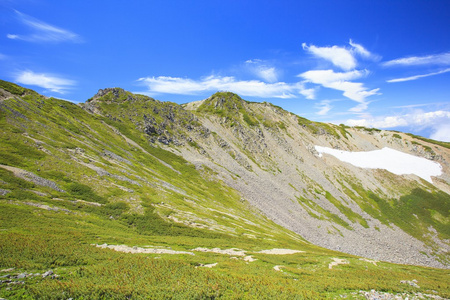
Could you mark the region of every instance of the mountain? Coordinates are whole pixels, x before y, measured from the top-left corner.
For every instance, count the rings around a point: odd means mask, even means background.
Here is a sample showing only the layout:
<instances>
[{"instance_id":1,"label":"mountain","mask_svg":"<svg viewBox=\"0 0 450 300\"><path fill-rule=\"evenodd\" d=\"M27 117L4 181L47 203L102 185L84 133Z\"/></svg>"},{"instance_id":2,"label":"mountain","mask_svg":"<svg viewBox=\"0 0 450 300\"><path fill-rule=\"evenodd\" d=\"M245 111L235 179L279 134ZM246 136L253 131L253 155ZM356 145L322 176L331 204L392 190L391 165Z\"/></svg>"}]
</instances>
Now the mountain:
<instances>
[{"instance_id":1,"label":"mountain","mask_svg":"<svg viewBox=\"0 0 450 300\"><path fill-rule=\"evenodd\" d=\"M343 295L349 291L372 290L399 292L436 291L442 295L449 295L448 278L450 239L450 144L399 132L314 122L295 115L269 103L251 103L230 92L219 92L204 100L180 105L130 93L119 88L103 89L82 105L47 97L11 83L0 80L0 189L1 221L0 266L6 270L14 268L27 279L7 290L2 288L3 297L26 295L37 297L139 298L144 294L164 299L170 291L180 298L208 298L232 296L238 298L294 298L316 298ZM47 268L58 268L56 280L38 279L26 272L43 272ZM142 278L158 277L166 283L153 283L148 287ZM301 285L295 281L307 278L315 282ZM123 272L126 265L125 282L114 274ZM412 279L419 280L422 290L412 284ZM258 281L253 287L242 282ZM2 284L7 285L21 280L17 279ZM427 266L441 269L420 268L415 266ZM106 272L104 280L97 278Z\"/></svg>"}]
</instances>

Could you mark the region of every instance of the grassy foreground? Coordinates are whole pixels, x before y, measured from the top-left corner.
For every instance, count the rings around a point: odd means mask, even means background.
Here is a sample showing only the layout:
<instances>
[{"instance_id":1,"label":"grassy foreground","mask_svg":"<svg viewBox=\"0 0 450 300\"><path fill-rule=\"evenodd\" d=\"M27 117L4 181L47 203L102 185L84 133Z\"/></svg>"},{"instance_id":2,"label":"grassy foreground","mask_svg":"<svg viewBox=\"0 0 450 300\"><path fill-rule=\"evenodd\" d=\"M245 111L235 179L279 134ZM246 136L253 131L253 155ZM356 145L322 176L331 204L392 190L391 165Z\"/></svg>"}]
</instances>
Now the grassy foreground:
<instances>
[{"instance_id":1,"label":"grassy foreground","mask_svg":"<svg viewBox=\"0 0 450 300\"><path fill-rule=\"evenodd\" d=\"M77 212L53 211L7 201L1 201L0 264L2 280L0 287L0 297L8 299L38 298L47 299L181 299L306 299L335 298L342 294L350 294L354 291L373 289L392 293L419 292L450 297L449 280L450 271L361 260L356 257L321 249L302 242L286 241L265 241L223 236L207 237L183 235L175 236L162 236L136 233L136 229L121 221L112 220L95 214ZM102 243L138 246L153 245L192 252L196 255L180 254L133 254L98 248L92 245ZM197 247L228 249L235 246L247 251L257 261L247 262L240 257L206 252L189 251ZM275 247L297 249L305 252L286 255L273 255L254 252ZM349 264L336 265L330 270L329 265L335 258L345 259ZM409 281L416 280L419 288L400 282L405 280ZM5 275L16 275L27 273L25 278L5 278ZM41 276L50 269L55 273L51 276ZM215 267L209 268L200 266L215 263ZM274 270L274 266L280 266L281 271Z\"/></svg>"}]
</instances>

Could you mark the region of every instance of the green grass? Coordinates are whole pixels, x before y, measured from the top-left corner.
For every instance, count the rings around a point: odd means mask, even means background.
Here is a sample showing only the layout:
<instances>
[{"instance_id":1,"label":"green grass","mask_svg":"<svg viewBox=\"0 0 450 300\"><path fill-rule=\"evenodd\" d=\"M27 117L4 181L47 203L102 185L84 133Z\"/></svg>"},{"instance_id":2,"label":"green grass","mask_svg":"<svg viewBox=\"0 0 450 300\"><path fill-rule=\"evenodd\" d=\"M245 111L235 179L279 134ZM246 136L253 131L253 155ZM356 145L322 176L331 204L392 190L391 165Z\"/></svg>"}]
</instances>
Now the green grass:
<instances>
[{"instance_id":1,"label":"green grass","mask_svg":"<svg viewBox=\"0 0 450 300\"><path fill-rule=\"evenodd\" d=\"M35 94L37 93L33 91L22 87L7 81L0 80L0 88L1 88L11 93L11 94L20 96L25 94L26 93L30 93Z\"/></svg>"},{"instance_id":2,"label":"green grass","mask_svg":"<svg viewBox=\"0 0 450 300\"><path fill-rule=\"evenodd\" d=\"M235 126L237 124L246 124L249 126L255 126L259 125L258 117L254 115L247 106L248 103L237 95L233 93L229 92L217 92L208 99L203 102L197 110L197 112L202 113L211 113L225 119L227 123L231 126Z\"/></svg>"},{"instance_id":3,"label":"green grass","mask_svg":"<svg viewBox=\"0 0 450 300\"><path fill-rule=\"evenodd\" d=\"M442 297L450 296L447 278L450 271L382 263L375 266L353 257L302 244L291 243L290 247L306 251L295 255L269 255L248 252L258 261L246 264L243 260L233 260L224 255L195 252L196 256L185 255L127 254L94 247L90 243L101 244L154 245L171 246L175 249L186 250L211 244L224 248L231 244L240 246L245 250L273 248L275 243L247 240L238 242L206 237L169 237L143 234L119 221L89 214L82 217L72 214L53 212L31 207L13 205L0 201L0 206L3 213L0 222L2 230L0 234L0 268L16 268L10 273L17 274L24 272L41 274L50 269L60 276L56 279L37 277L27 277L22 285L0 285L0 296L10 299L27 297L38 298L66 298L83 299L128 298L137 299L150 297L184 299L194 298L255 299L309 299L332 298L352 291L376 289L380 291L403 292L436 290ZM333 257L346 258L351 264L334 267L331 271L328 266ZM409 286L400 284L400 280L418 280L421 289L415 289ZM199 264L218 262L217 266L211 269L196 268ZM284 265L283 272L273 271L274 265Z\"/></svg>"},{"instance_id":4,"label":"green grass","mask_svg":"<svg viewBox=\"0 0 450 300\"><path fill-rule=\"evenodd\" d=\"M381 132L381 130L376 128L369 128L361 126L355 126L356 129L363 130L369 133L380 132Z\"/></svg>"},{"instance_id":5,"label":"green grass","mask_svg":"<svg viewBox=\"0 0 450 300\"><path fill-rule=\"evenodd\" d=\"M448 149L450 149L450 143L448 142L437 141L435 140L430 139L420 136L412 134L407 134L410 136L417 139L433 144L438 145L444 147Z\"/></svg>"},{"instance_id":6,"label":"green grass","mask_svg":"<svg viewBox=\"0 0 450 300\"><path fill-rule=\"evenodd\" d=\"M323 208L313 201L304 197L297 197L298 202L306 209L309 215L317 219L327 219L348 229L351 229L350 225L345 221L342 219L337 215Z\"/></svg>"},{"instance_id":7,"label":"green grass","mask_svg":"<svg viewBox=\"0 0 450 300\"><path fill-rule=\"evenodd\" d=\"M357 222L362 226L366 228L370 228L369 227L365 219L358 214L354 212L349 208L346 206L342 204L342 202L333 197L329 192L326 192L326 199L332 203L335 207L339 209L339 211L345 215L349 220L353 222Z\"/></svg>"},{"instance_id":8,"label":"green grass","mask_svg":"<svg viewBox=\"0 0 450 300\"><path fill-rule=\"evenodd\" d=\"M341 136L347 139L348 139L348 135L352 135L346 130L347 126L343 125L342 124L338 126L330 124L311 121L305 118L301 117L297 117L297 121L299 125L306 129L313 134L327 134L332 136L338 139L341 139Z\"/></svg>"},{"instance_id":9,"label":"green grass","mask_svg":"<svg viewBox=\"0 0 450 300\"><path fill-rule=\"evenodd\" d=\"M92 189L92 188L86 185L78 183L72 183L68 185L67 190L70 194L77 198L88 201L102 203L106 203L106 199L97 195Z\"/></svg>"},{"instance_id":10,"label":"green grass","mask_svg":"<svg viewBox=\"0 0 450 300\"><path fill-rule=\"evenodd\" d=\"M356 181L353 181L352 188L358 195L346 188L346 194L357 203L365 211L373 217L379 220L385 225L394 224L409 234L418 239L423 241L427 244L431 244L429 227L432 226L439 234L440 239L450 239L450 219L449 215L450 209L450 195L441 191L429 191L419 188L412 189L410 192L402 196L398 199L383 198L371 191L364 190Z\"/></svg>"}]
</instances>

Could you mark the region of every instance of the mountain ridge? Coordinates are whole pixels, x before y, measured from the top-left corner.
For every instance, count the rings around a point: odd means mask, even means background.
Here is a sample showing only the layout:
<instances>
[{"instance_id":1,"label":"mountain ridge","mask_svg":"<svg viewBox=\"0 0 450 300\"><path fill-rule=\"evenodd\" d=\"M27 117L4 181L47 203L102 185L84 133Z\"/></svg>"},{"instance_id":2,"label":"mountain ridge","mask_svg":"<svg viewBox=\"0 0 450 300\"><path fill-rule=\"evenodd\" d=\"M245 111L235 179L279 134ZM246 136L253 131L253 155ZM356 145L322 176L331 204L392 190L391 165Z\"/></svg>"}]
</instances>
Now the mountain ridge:
<instances>
[{"instance_id":1,"label":"mountain ridge","mask_svg":"<svg viewBox=\"0 0 450 300\"><path fill-rule=\"evenodd\" d=\"M96 124L137 151L149 154L153 161L168 170L174 169L171 162L162 160L157 154L161 149L187 161L198 171L205 172L240 194L239 198L276 223L296 233L314 244L331 249L379 260L448 268L448 219L449 167L450 155L445 143L431 143L403 133L313 122L290 113L272 104L249 102L230 92L217 92L207 99L182 105L158 101L146 96L135 95L118 88L101 89L95 96L79 106L99 120ZM122 191L128 192L142 187L147 179L128 170L133 154L124 149L100 150L86 142L80 143L86 134L99 140L100 134L85 124L79 128L77 121L68 119L60 123L79 146L69 146L65 151L79 168L89 170L95 178L109 177L117 181ZM351 151L370 151L384 146L439 162L444 172L430 184L412 175L398 176L380 169L362 169L343 163L331 156L319 157L315 145ZM203 213L203 217L187 214L181 208L186 204L178 200L170 204L153 204L155 211L166 219L190 226L208 229L208 214ZM182 198L187 196L184 179L175 180L173 175L163 179L152 177L158 185ZM13 89L11 95L37 97L34 93L11 85L3 85L3 90ZM128 197L132 211L143 213L145 209L140 202L142 197ZM2 104L1 110L8 110L21 119L19 110ZM118 168L102 167L107 161L116 164ZM36 153L48 151L42 142ZM425 199L432 199L434 207L428 207ZM94 190L107 194L103 188L92 186ZM61 111L73 105L62 103ZM232 226L225 226L225 232L233 232ZM36 139L36 133L30 134L25 130L29 138ZM45 110L45 103L38 100L36 110L40 104ZM93 184L84 178L83 184L89 186ZM409 203L415 203L418 208L410 207ZM6 100L12 98L3 92ZM28 106L21 102L19 108ZM76 117L71 111L67 116ZM171 211L167 217L163 211Z\"/></svg>"},{"instance_id":2,"label":"mountain ridge","mask_svg":"<svg viewBox=\"0 0 450 300\"><path fill-rule=\"evenodd\" d=\"M272 158L282 153L271 154L269 149L280 147L290 156L291 163L304 160L302 156L317 155L312 142L321 143L325 140L331 146L341 148L345 147L349 150L357 150L348 140L353 139L353 135L360 137L364 135L363 143L358 150L372 150L382 144L405 151L403 146L399 147L399 139L407 146L408 152L438 161L449 161L433 151L430 146L411 140L404 134L398 139L399 133L362 128L350 128L328 124L313 122L297 116L269 103L256 103L245 101L237 95L229 92L217 92L207 99L194 103L181 106L196 113L202 125L199 133L189 134L177 132L174 137L166 137L172 133L167 130L151 131L151 133L161 136L156 140L167 146L173 141L176 146L189 145L189 147L176 150L193 163L200 162L217 171L244 169L244 173L238 173L240 180L223 178L229 185L243 193L250 202L278 223L323 246L330 248L377 259L379 254L357 251L352 243L347 248L339 245L347 243L347 236L343 238L330 237L322 232L321 238L313 238L318 232L311 227L320 226L314 221L307 225L302 220L301 227L310 227L309 232L298 229L298 217L290 214L279 214L277 206L291 205L292 199L317 198L326 208L318 206L316 211L309 206L309 212L300 212L296 205L291 208L297 211L303 220L316 213L315 219L320 219L321 215L336 220L345 229L327 228L339 236L342 230L350 229L353 223L367 224L366 218L362 216L364 210L355 214L339 203L335 194L340 192L323 178L316 179L329 186L321 192L310 192L305 195L292 196L301 188L290 187L296 183L290 182L291 186L284 184L280 186L274 185L275 177L281 177L275 169L280 162L274 162ZM376 229L372 234L374 240L364 245L358 244L357 248L362 249L373 248L374 243L383 243L393 250L398 247L397 242L388 242L383 239L384 233L378 234ZM302 136L310 134L315 137L309 144L303 140L297 141L297 145L287 143L295 134L294 130L288 131L295 126L305 132ZM409 262L401 257L408 253L418 259L417 250L425 247L417 240L414 253L407 249L395 251L401 253L395 261ZM274 198L284 193L279 191L294 189L292 194L285 195L286 201L276 204L270 204L269 194ZM399 229L392 229L387 226L386 230L392 231L392 240L409 240ZM264 186L272 186L276 192L267 190L264 194L254 192L261 189L260 180L265 180ZM448 193L448 174L444 180L435 184ZM383 191L383 196L401 197L401 193L394 193L391 188ZM308 152L297 153L294 148L299 145L304 146ZM265 175L252 176L256 168L264 171ZM369 183L373 190L380 189L379 183L371 183L369 178ZM391 135L391 140L382 142L383 134ZM203 157L212 158L215 163L208 165ZM165 116L166 121L175 121L170 113ZM272 136L272 147L267 145L267 136ZM162 122L160 127L166 128L168 122ZM231 157L233 161L224 161L223 157ZM397 180L397 188L405 184ZM267 169L276 176L267 176ZM429 258L425 258L422 263L426 265ZM353 206L350 210L358 210L358 206ZM367 171L382 174L384 171ZM372 225L378 228L386 224ZM252 189L247 188L249 184L254 185ZM289 120L292 126L285 126ZM327 201L333 198L331 206ZM326 194L330 190L334 190L334 193ZM217 165L226 165L223 169ZM318 142L316 136L323 140ZM195 116L191 120L198 121ZM384 255L383 259L390 259ZM294 173L291 167L290 174ZM359 240L358 236L352 239ZM284 135L281 139L280 132ZM180 142L185 139L186 143Z\"/></svg>"}]
</instances>

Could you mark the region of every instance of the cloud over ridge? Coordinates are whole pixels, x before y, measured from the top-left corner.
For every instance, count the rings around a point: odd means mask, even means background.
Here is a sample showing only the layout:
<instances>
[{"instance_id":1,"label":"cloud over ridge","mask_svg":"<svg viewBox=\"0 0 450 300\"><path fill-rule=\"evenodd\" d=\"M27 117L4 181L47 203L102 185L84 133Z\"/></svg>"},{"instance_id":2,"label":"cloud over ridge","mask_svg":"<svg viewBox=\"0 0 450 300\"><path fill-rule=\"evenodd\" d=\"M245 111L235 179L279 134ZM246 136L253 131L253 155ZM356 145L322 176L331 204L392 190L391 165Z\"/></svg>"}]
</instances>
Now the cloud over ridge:
<instances>
[{"instance_id":1,"label":"cloud over ridge","mask_svg":"<svg viewBox=\"0 0 450 300\"><path fill-rule=\"evenodd\" d=\"M401 127L427 128L429 128L433 131L430 138L442 141L450 142L450 111L444 110L436 110L438 111L424 112L417 112L400 115L389 116L369 117L358 119L350 119L344 122L350 126L359 126L379 128L383 129Z\"/></svg>"},{"instance_id":2,"label":"cloud over ridge","mask_svg":"<svg viewBox=\"0 0 450 300\"><path fill-rule=\"evenodd\" d=\"M75 81L59 77L58 76L41 73L35 73L31 71L24 71L17 74L15 78L16 82L21 84L37 86L47 89L50 91L62 94L77 84Z\"/></svg>"},{"instance_id":3,"label":"cloud over ridge","mask_svg":"<svg viewBox=\"0 0 450 300\"><path fill-rule=\"evenodd\" d=\"M286 98L294 98L298 94L305 94L310 97L312 93L309 89L305 89L302 83L288 83L282 82L268 83L257 80L238 80L232 76L225 77L212 75L198 80L187 78L165 76L151 77L144 77L137 80L148 87L150 93L186 94L197 94L201 92L223 90L234 92L244 96L261 97Z\"/></svg>"}]
</instances>

